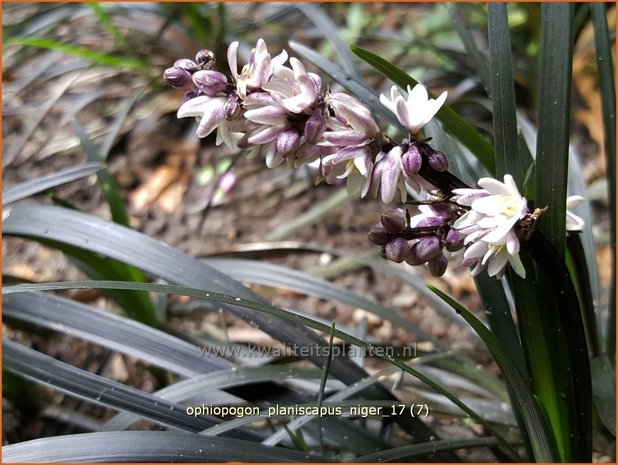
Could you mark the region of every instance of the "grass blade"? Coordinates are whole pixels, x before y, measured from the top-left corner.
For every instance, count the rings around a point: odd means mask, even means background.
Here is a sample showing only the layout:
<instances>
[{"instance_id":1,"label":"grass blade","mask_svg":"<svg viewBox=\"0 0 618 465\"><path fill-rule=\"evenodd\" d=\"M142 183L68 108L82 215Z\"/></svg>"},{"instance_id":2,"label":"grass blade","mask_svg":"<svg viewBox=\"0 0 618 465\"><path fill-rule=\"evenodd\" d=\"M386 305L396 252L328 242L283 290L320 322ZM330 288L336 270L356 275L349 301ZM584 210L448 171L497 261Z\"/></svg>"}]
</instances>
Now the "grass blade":
<instances>
[{"instance_id":1,"label":"grass blade","mask_svg":"<svg viewBox=\"0 0 618 465\"><path fill-rule=\"evenodd\" d=\"M4 47L7 48L11 46L21 45L30 46L46 49L60 51L64 53L86 59L94 63L99 65L131 70L140 71L148 75L152 72L150 66L137 58L121 57L106 53L94 51L86 48L56 41L56 40L40 37L28 36L20 36L10 38L4 42Z\"/></svg>"},{"instance_id":2,"label":"grass blade","mask_svg":"<svg viewBox=\"0 0 618 465\"><path fill-rule=\"evenodd\" d=\"M495 157L496 168L495 177L500 180L507 173L512 175L521 192L524 184L525 167L529 166L531 160L523 160L514 148L518 146L515 96L514 89L512 56L506 3L488 3L488 31L490 58L489 64L490 70L490 82L494 135Z\"/></svg>"},{"instance_id":3,"label":"grass blade","mask_svg":"<svg viewBox=\"0 0 618 465\"><path fill-rule=\"evenodd\" d=\"M97 162L91 162L54 173L7 188L2 194L3 206L55 187L87 177L100 171L103 167L101 163Z\"/></svg>"},{"instance_id":4,"label":"grass blade","mask_svg":"<svg viewBox=\"0 0 618 465\"><path fill-rule=\"evenodd\" d=\"M437 118L441 121L445 128L455 136L467 147L468 147L486 169L491 173L495 172L495 156L493 148L471 125L464 120L448 105L443 105L437 114ZM403 71L396 67L386 60L381 57L359 47L352 45L352 51L386 77L404 90L408 85L413 86L419 82L409 76Z\"/></svg>"},{"instance_id":5,"label":"grass blade","mask_svg":"<svg viewBox=\"0 0 618 465\"><path fill-rule=\"evenodd\" d=\"M283 448L274 448L248 441L217 437L206 438L195 434L179 432L133 431L123 432L92 433L39 439L20 443L3 447L3 461L8 463L19 462L157 462L165 463L180 462L311 462L329 462L328 458L316 456Z\"/></svg>"},{"instance_id":6,"label":"grass blade","mask_svg":"<svg viewBox=\"0 0 618 465\"><path fill-rule=\"evenodd\" d=\"M536 171L535 206L541 208L549 206L548 211L542 216L539 225L561 257L565 257L566 234L565 230L569 134L570 130L570 101L573 48L573 5L566 3L543 3L541 9L541 34L539 68L538 123L538 134L536 152Z\"/></svg>"},{"instance_id":7,"label":"grass blade","mask_svg":"<svg viewBox=\"0 0 618 465\"><path fill-rule=\"evenodd\" d=\"M534 453L534 460L540 462L555 462L558 456L556 452L552 437L547 433L548 428L540 409L524 377L509 356L503 346L493 333L467 309L449 296L429 284L430 289L452 306L454 310L464 318L480 336L496 360L509 384L513 390L515 406L521 413L522 418L526 425Z\"/></svg>"}]
</instances>

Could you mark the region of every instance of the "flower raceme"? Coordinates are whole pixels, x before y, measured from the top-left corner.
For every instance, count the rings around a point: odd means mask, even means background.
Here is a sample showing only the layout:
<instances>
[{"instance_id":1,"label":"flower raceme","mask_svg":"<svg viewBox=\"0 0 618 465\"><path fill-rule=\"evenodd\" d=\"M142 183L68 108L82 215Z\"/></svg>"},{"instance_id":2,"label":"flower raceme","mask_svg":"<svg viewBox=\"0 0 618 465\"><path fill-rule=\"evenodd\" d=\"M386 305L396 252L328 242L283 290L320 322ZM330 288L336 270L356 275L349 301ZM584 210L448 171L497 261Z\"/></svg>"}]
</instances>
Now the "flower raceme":
<instances>
[{"instance_id":1,"label":"flower raceme","mask_svg":"<svg viewBox=\"0 0 618 465\"><path fill-rule=\"evenodd\" d=\"M187 90L177 114L179 118L190 117L199 119L196 135L203 138L217 130L217 144L225 143L232 150L248 149L251 156L262 156L270 168L285 162L292 167L315 163L318 169L318 178L331 184L346 179L349 190L365 196L368 192L388 203L393 201L398 190L404 202L410 192L419 192L423 184L417 174L422 164L444 170L447 165L445 156L438 164L432 155L416 150L416 160L411 155L415 148L410 143L396 144L381 132L369 109L358 99L344 92L330 92L323 87L321 77L307 70L302 62L283 51L272 58L264 41L259 39L246 64L239 71L238 56L239 42L234 42L228 47L227 58L230 72L228 76L213 69L215 61L212 52L200 51L194 60L186 59L177 60L172 68L165 71L164 77L170 85ZM408 107L402 120L412 123L410 130L415 136L422 126L431 119L445 99L445 93L437 100L428 100L426 88L420 85L410 90L407 105L417 105L418 111ZM393 105L401 107L401 95Z\"/></svg>"},{"instance_id":2,"label":"flower raceme","mask_svg":"<svg viewBox=\"0 0 618 465\"><path fill-rule=\"evenodd\" d=\"M406 203L409 193L418 198L419 214L411 216L407 209L388 210L369 234L369 239L381 247L382 256L390 260L415 265L427 264L429 271L436 276L445 274L450 253L463 253L462 265L471 266L473 276L486 269L489 275L502 278L509 263L516 273L525 278L525 271L519 257L520 241L517 231L521 221L530 215L525 198L520 195L512 177L506 174L503 182L489 178L479 179L477 189L452 187L465 185L448 172L448 159L444 153L431 147L428 140L421 137L420 131L437 113L446 100L446 91L433 100L423 85L407 88L407 97L393 85L389 97L380 94L380 102L393 113L410 136L398 144L383 133L367 107L355 97L343 92L331 92L323 86L321 77L307 70L302 62L283 51L272 58L264 41L259 39L246 64L239 71L238 60L239 42L231 43L227 53L229 76L214 70L215 56L205 49L197 53L195 60L179 59L164 74L164 79L172 86L186 91L177 114L178 118L193 117L199 121L196 132L198 137L205 137L217 130L216 145L224 144L233 151L248 150L251 157L263 157L269 168L286 162L292 168L309 165L317 169L317 178L331 184L346 180L349 192L381 198L384 203L391 203L399 193L402 202ZM569 231L582 229L584 221L569 212L566 226ZM568 208L582 201L581 197L569 197Z\"/></svg>"}]
</instances>

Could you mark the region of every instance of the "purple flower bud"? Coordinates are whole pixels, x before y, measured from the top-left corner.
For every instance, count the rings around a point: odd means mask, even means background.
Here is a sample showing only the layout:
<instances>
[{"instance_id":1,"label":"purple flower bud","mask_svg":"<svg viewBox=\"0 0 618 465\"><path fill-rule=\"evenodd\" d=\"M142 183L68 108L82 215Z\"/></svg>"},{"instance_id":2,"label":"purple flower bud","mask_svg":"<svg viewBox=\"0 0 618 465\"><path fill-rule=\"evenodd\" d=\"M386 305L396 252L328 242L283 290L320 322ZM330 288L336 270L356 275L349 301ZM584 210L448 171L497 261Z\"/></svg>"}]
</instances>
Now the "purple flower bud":
<instances>
[{"instance_id":1,"label":"purple flower bud","mask_svg":"<svg viewBox=\"0 0 618 465\"><path fill-rule=\"evenodd\" d=\"M223 108L224 115L227 120L232 120L236 119L240 116L242 112L242 108L237 100L237 96L233 93L229 95L229 96Z\"/></svg>"},{"instance_id":2,"label":"purple flower bud","mask_svg":"<svg viewBox=\"0 0 618 465\"><path fill-rule=\"evenodd\" d=\"M178 59L174 64L175 67L178 67L183 69L192 74L200 69L198 65L193 61L189 59Z\"/></svg>"},{"instance_id":3,"label":"purple flower bud","mask_svg":"<svg viewBox=\"0 0 618 465\"><path fill-rule=\"evenodd\" d=\"M416 266L421 265L427 261L428 260L421 260L418 256L418 243L414 243L410 248L409 252L405 259L406 263L412 266Z\"/></svg>"},{"instance_id":4,"label":"purple flower bud","mask_svg":"<svg viewBox=\"0 0 618 465\"><path fill-rule=\"evenodd\" d=\"M316 109L306 122L305 124L304 131L305 140L310 144L317 144L320 140L325 129L326 123L320 109Z\"/></svg>"},{"instance_id":5,"label":"purple flower bud","mask_svg":"<svg viewBox=\"0 0 618 465\"><path fill-rule=\"evenodd\" d=\"M204 49L199 51L196 55L195 61L201 70L209 70L213 68L215 64L215 58L214 53L208 50Z\"/></svg>"},{"instance_id":6,"label":"purple flower bud","mask_svg":"<svg viewBox=\"0 0 618 465\"><path fill-rule=\"evenodd\" d=\"M384 229L382 223L377 223L370 231L368 234L368 237L371 242L377 245L385 245L393 239L393 236Z\"/></svg>"},{"instance_id":7,"label":"purple flower bud","mask_svg":"<svg viewBox=\"0 0 618 465\"><path fill-rule=\"evenodd\" d=\"M406 220L404 211L400 209L389 209L382 214L381 218L381 222L386 231L390 233L395 234L399 233L405 228L406 224Z\"/></svg>"},{"instance_id":8,"label":"purple flower bud","mask_svg":"<svg viewBox=\"0 0 618 465\"><path fill-rule=\"evenodd\" d=\"M461 249L463 246L463 239L464 239L463 235L453 228L451 228L446 235L445 240L445 246L448 251L455 251Z\"/></svg>"},{"instance_id":9,"label":"purple flower bud","mask_svg":"<svg viewBox=\"0 0 618 465\"><path fill-rule=\"evenodd\" d=\"M443 172L447 170L449 165L448 164L448 160L446 156L443 152L435 150L430 147L427 151L428 161L429 165L434 171Z\"/></svg>"},{"instance_id":10,"label":"purple flower bud","mask_svg":"<svg viewBox=\"0 0 618 465\"><path fill-rule=\"evenodd\" d=\"M416 227L438 227L444 224L445 223L445 219L443 217L439 216L434 216L432 217L426 217L420 220L415 226Z\"/></svg>"},{"instance_id":11,"label":"purple flower bud","mask_svg":"<svg viewBox=\"0 0 618 465\"><path fill-rule=\"evenodd\" d=\"M220 72L207 70L205 71L199 71L193 74L193 82L198 89L207 95L212 97L223 91L227 88L227 78Z\"/></svg>"},{"instance_id":12,"label":"purple flower bud","mask_svg":"<svg viewBox=\"0 0 618 465\"><path fill-rule=\"evenodd\" d=\"M415 144L411 144L409 148L406 152L402 157L403 171L409 176L415 175L419 172L422 162L422 158L420 152L418 148Z\"/></svg>"},{"instance_id":13,"label":"purple flower bud","mask_svg":"<svg viewBox=\"0 0 618 465\"><path fill-rule=\"evenodd\" d=\"M407 240L403 238L399 237L387 243L384 247L386 258L397 263L402 263L409 253L410 247Z\"/></svg>"},{"instance_id":14,"label":"purple flower bud","mask_svg":"<svg viewBox=\"0 0 618 465\"><path fill-rule=\"evenodd\" d=\"M300 136L298 132L294 130L286 130L279 134L277 138L277 152L283 155L287 155L296 151L300 144Z\"/></svg>"},{"instance_id":15,"label":"purple flower bud","mask_svg":"<svg viewBox=\"0 0 618 465\"><path fill-rule=\"evenodd\" d=\"M186 88L190 86L191 82L191 75L189 72L182 68L174 66L174 67L166 69L163 76L166 82L173 87L178 88Z\"/></svg>"},{"instance_id":16,"label":"purple flower bud","mask_svg":"<svg viewBox=\"0 0 618 465\"><path fill-rule=\"evenodd\" d=\"M436 236L428 236L422 238L417 242L415 251L418 258L424 262L428 261L439 255L441 252L440 239Z\"/></svg>"},{"instance_id":17,"label":"purple flower bud","mask_svg":"<svg viewBox=\"0 0 618 465\"><path fill-rule=\"evenodd\" d=\"M198 92L194 90L189 90L191 91L186 92L181 100L181 105L185 103L190 100L199 96Z\"/></svg>"},{"instance_id":18,"label":"purple flower bud","mask_svg":"<svg viewBox=\"0 0 618 465\"><path fill-rule=\"evenodd\" d=\"M440 254L436 257L435 257L428 262L428 268L432 275L438 277L443 275L446 271L448 265L447 260L443 254Z\"/></svg>"}]
</instances>

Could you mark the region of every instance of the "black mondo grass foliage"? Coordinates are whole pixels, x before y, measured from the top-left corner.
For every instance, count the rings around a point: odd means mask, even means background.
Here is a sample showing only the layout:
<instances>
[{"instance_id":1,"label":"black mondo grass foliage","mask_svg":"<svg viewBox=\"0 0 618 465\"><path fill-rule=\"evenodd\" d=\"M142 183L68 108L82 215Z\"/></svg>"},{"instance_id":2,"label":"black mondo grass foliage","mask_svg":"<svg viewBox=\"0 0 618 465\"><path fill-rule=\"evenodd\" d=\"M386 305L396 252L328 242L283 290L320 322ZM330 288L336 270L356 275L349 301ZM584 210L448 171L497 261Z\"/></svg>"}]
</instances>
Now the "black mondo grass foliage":
<instances>
[{"instance_id":1,"label":"black mondo grass foliage","mask_svg":"<svg viewBox=\"0 0 618 465\"><path fill-rule=\"evenodd\" d=\"M34 241L63 253L89 280L23 282L6 275L3 290L3 388L7 401L19 412L53 419L55 425L36 438L3 446L4 462L82 461L173 462L243 461L247 462L438 461L492 460L510 462L591 462L602 457L615 437L615 289L601 290L586 182L570 147L574 43L585 23L592 27L603 104L608 192L614 192L615 88L607 4L544 4L527 10L510 4L431 6L463 46L460 52L445 47L440 33L430 28L405 40L370 19L361 5L266 4L250 7L281 37L280 24L302 24L315 47L291 40L285 50L258 36L244 39L256 23L230 20L235 7L225 4L92 4L28 10L6 30L5 52L19 65L37 48L68 55L140 82L140 92L121 101L98 141L75 119L70 126L88 162L6 187L3 193L3 236ZM327 253L348 268L366 268L412 287L433 309L481 343L501 373L482 365L470 353L458 353L395 310L313 274L257 260L255 251L297 253L299 243L267 243L227 256L199 259L132 228L124 195L107 162L115 146L136 122L130 118L138 102L162 96L177 95L177 118L195 121L186 140L199 140L239 157L262 160L269 169L305 170L315 181L344 191L292 221L281 238L355 198L376 198L386 205L368 233L367 254L306 247L309 252ZM358 308L431 345L408 355L372 342L365 329L273 304L261 288L290 291ZM225 336L191 337L174 328L171 307L189 312L230 314L267 334L282 349L254 353L254 346L235 343ZM104 363L97 372L60 360L28 340L57 333L105 351ZM24 199L94 176L111 219L84 212L67 199L52 196L55 205ZM419 49L479 72L468 82L449 70L426 81L446 84L426 87L396 63ZM95 51L49 32L75 16L90 15L107 35L112 52ZM473 277L487 321L433 284L449 278L455 269ZM166 35L183 38L150 61L147 55L130 55L135 37L123 16L157 18L140 27L163 50ZM136 361L161 389L143 389L107 377L108 364L116 357ZM523 112L517 89L518 64L532 59L535 69L533 106L537 128ZM516 26L522 12L537 20L535 47L521 60ZM490 117L490 124L465 116L465 88ZM56 392L58 408L42 408L36 399L37 384ZM73 297L78 290L94 290L114 312ZM396 58L369 51L382 42L396 44ZM9 149L6 164L26 162L16 149ZM23 148L37 125L27 127L19 143ZM615 252L615 224L609 226L609 246ZM395 11L383 6L378 19ZM376 370L367 358L383 362Z\"/></svg>"}]
</instances>

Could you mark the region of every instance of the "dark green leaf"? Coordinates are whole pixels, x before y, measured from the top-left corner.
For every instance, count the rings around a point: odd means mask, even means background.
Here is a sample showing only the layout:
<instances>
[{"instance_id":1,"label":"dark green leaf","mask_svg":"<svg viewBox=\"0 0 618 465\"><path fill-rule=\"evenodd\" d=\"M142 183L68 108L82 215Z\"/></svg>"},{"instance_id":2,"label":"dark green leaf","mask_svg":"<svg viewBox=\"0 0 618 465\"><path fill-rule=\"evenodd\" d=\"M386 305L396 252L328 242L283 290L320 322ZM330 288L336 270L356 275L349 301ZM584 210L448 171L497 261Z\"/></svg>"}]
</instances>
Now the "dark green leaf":
<instances>
[{"instance_id":1,"label":"dark green leaf","mask_svg":"<svg viewBox=\"0 0 618 465\"><path fill-rule=\"evenodd\" d=\"M536 152L536 171L535 206L541 208L548 206L548 210L540 219L540 227L561 256L565 256L566 195L567 191L568 151L570 127L570 108L573 44L573 4L565 3L543 3L541 9L541 30L538 108L538 134Z\"/></svg>"},{"instance_id":2,"label":"dark green leaf","mask_svg":"<svg viewBox=\"0 0 618 465\"><path fill-rule=\"evenodd\" d=\"M103 346L115 351L138 358L146 362L184 376L193 376L228 367L230 363L223 359L211 357L202 357L199 347L135 321L57 296L35 293L3 295L3 316L12 319L59 331Z\"/></svg>"},{"instance_id":3,"label":"dark green leaf","mask_svg":"<svg viewBox=\"0 0 618 465\"><path fill-rule=\"evenodd\" d=\"M437 113L437 117L443 124L445 128L459 139L474 154L487 170L492 174L495 170L495 156L493 148L471 125L464 120L448 105L444 105ZM352 45L352 51L401 88L405 90L408 85L412 87L419 83L403 71L396 67L386 60L381 57L359 47Z\"/></svg>"},{"instance_id":4,"label":"dark green leaf","mask_svg":"<svg viewBox=\"0 0 618 465\"><path fill-rule=\"evenodd\" d=\"M428 287L453 307L472 327L482 339L494 357L501 369L503 374L511 388L514 395L515 406L520 412L530 438L534 454L535 461L542 462L555 462L558 456L555 451L555 445L549 429L549 425L545 422L543 415L526 380L495 335L467 309L449 296L429 284Z\"/></svg>"},{"instance_id":5,"label":"dark green leaf","mask_svg":"<svg viewBox=\"0 0 618 465\"><path fill-rule=\"evenodd\" d=\"M163 425L175 427L188 431L197 431L216 424L219 420L204 416L193 418L187 415L182 405L157 398L153 395L74 367L12 341L5 339L3 343L3 366L14 373L42 384L50 385L68 395L91 403L134 413ZM255 435L242 431L237 431L232 435L237 438L254 439Z\"/></svg>"},{"instance_id":6,"label":"dark green leaf","mask_svg":"<svg viewBox=\"0 0 618 465\"><path fill-rule=\"evenodd\" d=\"M474 448L488 447L500 445L494 438L481 438L479 439L470 439L450 440L434 441L430 443L408 445L387 450L377 452L353 459L353 462L360 462L364 463L369 462L381 463L392 462L407 462L413 460L408 460L427 453L443 450L450 450Z\"/></svg>"},{"instance_id":7,"label":"dark green leaf","mask_svg":"<svg viewBox=\"0 0 618 465\"><path fill-rule=\"evenodd\" d=\"M8 463L17 462L162 462L199 462L328 462L329 459L287 449L264 446L253 442L219 437L205 437L200 435L180 432L138 431L124 432L90 433L32 440L3 447L3 461Z\"/></svg>"},{"instance_id":8,"label":"dark green leaf","mask_svg":"<svg viewBox=\"0 0 618 465\"><path fill-rule=\"evenodd\" d=\"M563 459L584 462L590 461L592 453L592 401L590 363L582 313L572 278L562 258L544 235L537 231L529 241L523 243L525 249L529 251L538 266L534 268L537 282L536 296L540 320L540 326L551 362L550 366L554 374L554 384L539 386L545 391L555 391L549 395L557 398L558 403L563 405L559 412L563 426L560 430L556 430L559 447L561 442L564 448L561 452ZM532 357L536 357L537 353L531 353ZM549 371L545 365L544 370Z\"/></svg>"},{"instance_id":9,"label":"dark green leaf","mask_svg":"<svg viewBox=\"0 0 618 465\"><path fill-rule=\"evenodd\" d=\"M488 3L488 31L490 58L490 81L494 136L494 143L496 154L496 168L495 177L501 180L506 173L513 176L521 192L524 184L525 168L530 165L531 159L522 159L516 148L518 147L515 94L514 89L512 57L506 3Z\"/></svg>"},{"instance_id":10,"label":"dark green leaf","mask_svg":"<svg viewBox=\"0 0 618 465\"><path fill-rule=\"evenodd\" d=\"M442 343L394 311L373 302L360 296L355 293L324 280L293 269L269 263L243 259L219 258L210 258L205 260L205 263L239 281L288 289L331 301L338 301L356 308L361 308L391 322L397 327L401 327L417 335L421 340L430 341L440 347L447 348Z\"/></svg>"},{"instance_id":11,"label":"dark green leaf","mask_svg":"<svg viewBox=\"0 0 618 465\"><path fill-rule=\"evenodd\" d=\"M98 172L104 166L99 162L91 162L44 176L12 186L3 191L2 196L3 205L7 205L13 202L58 186L89 176Z\"/></svg>"},{"instance_id":12,"label":"dark green leaf","mask_svg":"<svg viewBox=\"0 0 618 465\"><path fill-rule=\"evenodd\" d=\"M603 113L604 135L604 140L606 160L606 170L608 182L608 210L610 219L609 223L612 264L612 270L608 310L610 317L608 322L607 343L607 353L612 360L614 360L616 348L615 333L613 329L616 325L616 289L615 285L616 269L615 257L616 253L616 150L616 98L614 69L612 49L612 41L609 34L606 15L606 3L590 3L591 12L594 26L595 44L597 55L597 63Z\"/></svg>"},{"instance_id":13,"label":"dark green leaf","mask_svg":"<svg viewBox=\"0 0 618 465\"><path fill-rule=\"evenodd\" d=\"M591 360L592 379L593 381L592 386L596 408L600 418L607 429L616 437L616 381L615 370L606 354L602 354Z\"/></svg>"},{"instance_id":14,"label":"dark green leaf","mask_svg":"<svg viewBox=\"0 0 618 465\"><path fill-rule=\"evenodd\" d=\"M75 281L40 284L27 284L4 287L2 293L7 294L19 292L81 288L95 288L102 289L109 288L181 294L215 302L232 307L240 307L253 310L317 330L325 334L330 334L332 328L315 320L272 306L258 302L230 295L179 286L156 284L113 281ZM368 354L385 360L417 378L439 393L443 395L478 422L482 424L486 430L496 437L512 459L520 459L516 451L489 422L469 407L441 385L401 360L385 354L382 350L371 344L335 329L335 337L366 350ZM322 350L314 352L323 354L325 349L322 345ZM341 359L334 359L333 363Z\"/></svg>"},{"instance_id":15,"label":"dark green leaf","mask_svg":"<svg viewBox=\"0 0 618 465\"><path fill-rule=\"evenodd\" d=\"M124 262L142 269L169 282L186 285L199 289L211 289L244 298L261 301L260 297L232 279L180 251L137 232L87 214L56 207L19 204L5 208L3 227L3 234L47 239L70 244ZM304 326L283 321L239 306L232 302L227 302L220 307L229 310L243 319L254 324L273 337L287 345L324 347L323 340ZM367 372L349 359L339 358L334 360L331 370L332 375L349 385L365 377ZM395 420L405 430L411 433L420 441L427 441L438 436L418 418L399 416ZM394 399L393 395L380 384L363 393L367 398ZM448 454L439 456L448 461L455 461L458 457ZM311 356L312 362L321 367L321 359Z\"/></svg>"},{"instance_id":16,"label":"dark green leaf","mask_svg":"<svg viewBox=\"0 0 618 465\"><path fill-rule=\"evenodd\" d=\"M488 93L490 88L490 66L487 58L477 45L471 31L469 21L466 21L467 13L469 10L470 4L454 3L452 4L446 4L451 21L457 32L471 61L473 66L476 70L478 78Z\"/></svg>"}]
</instances>

